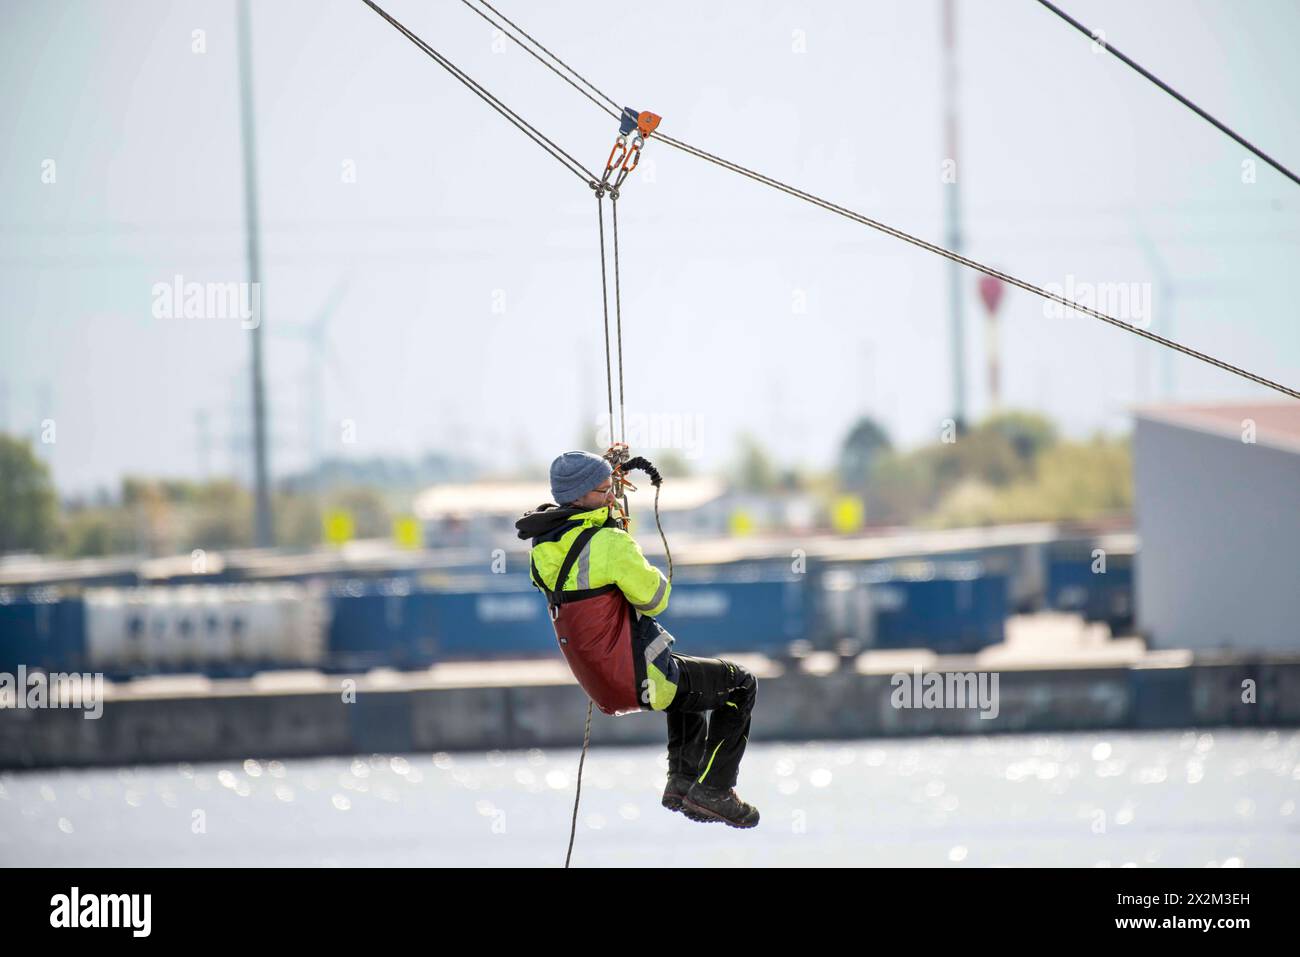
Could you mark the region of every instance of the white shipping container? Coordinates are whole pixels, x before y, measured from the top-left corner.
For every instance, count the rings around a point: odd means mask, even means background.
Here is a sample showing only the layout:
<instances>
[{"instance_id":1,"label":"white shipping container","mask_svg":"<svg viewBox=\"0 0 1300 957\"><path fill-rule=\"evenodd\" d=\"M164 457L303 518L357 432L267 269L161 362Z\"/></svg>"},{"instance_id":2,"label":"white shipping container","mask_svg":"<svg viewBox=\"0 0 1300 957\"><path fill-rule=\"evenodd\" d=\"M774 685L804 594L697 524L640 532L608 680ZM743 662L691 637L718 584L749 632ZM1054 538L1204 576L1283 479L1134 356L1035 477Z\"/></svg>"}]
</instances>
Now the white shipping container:
<instances>
[{"instance_id":1,"label":"white shipping container","mask_svg":"<svg viewBox=\"0 0 1300 957\"><path fill-rule=\"evenodd\" d=\"M173 668L211 664L263 663L314 665L323 661L328 610L323 594L296 583L259 583L251 584L196 585L90 589L85 594L87 652L92 666L107 668Z\"/></svg>"}]
</instances>

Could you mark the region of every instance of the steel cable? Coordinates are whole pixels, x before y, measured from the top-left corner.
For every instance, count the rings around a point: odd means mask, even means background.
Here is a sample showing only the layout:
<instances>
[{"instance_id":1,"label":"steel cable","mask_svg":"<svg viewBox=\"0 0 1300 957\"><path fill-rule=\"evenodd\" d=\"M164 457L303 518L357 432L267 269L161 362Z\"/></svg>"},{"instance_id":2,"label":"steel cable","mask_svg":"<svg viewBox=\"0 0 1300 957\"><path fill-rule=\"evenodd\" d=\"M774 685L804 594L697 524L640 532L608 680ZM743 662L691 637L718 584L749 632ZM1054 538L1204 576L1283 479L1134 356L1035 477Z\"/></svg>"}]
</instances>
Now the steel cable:
<instances>
[{"instance_id":1,"label":"steel cable","mask_svg":"<svg viewBox=\"0 0 1300 957\"><path fill-rule=\"evenodd\" d=\"M872 219L808 192L757 172L657 131L655 136L677 149L869 227L1056 303L1142 337L1148 340L1295 399L1300 399L1299 391L1167 338L1073 301L1036 285L985 265L948 249ZM494 12L569 73L617 109L617 103L516 24L508 20L486 0L478 1ZM569 80L552 64L547 62L509 31L480 13L490 22L560 77Z\"/></svg>"},{"instance_id":2,"label":"steel cable","mask_svg":"<svg viewBox=\"0 0 1300 957\"><path fill-rule=\"evenodd\" d=\"M362 0L371 8L463 84L501 114L587 184L594 187L595 177L581 163L535 128L428 44L371 0Z\"/></svg>"},{"instance_id":3,"label":"steel cable","mask_svg":"<svg viewBox=\"0 0 1300 957\"><path fill-rule=\"evenodd\" d=\"M1047 0L1037 0L1040 4L1098 44L1105 50L1191 110L1273 167L1296 184L1300 186L1300 177L1277 161L1186 97L1181 94L1110 44L1101 33L1092 31Z\"/></svg>"}]
</instances>

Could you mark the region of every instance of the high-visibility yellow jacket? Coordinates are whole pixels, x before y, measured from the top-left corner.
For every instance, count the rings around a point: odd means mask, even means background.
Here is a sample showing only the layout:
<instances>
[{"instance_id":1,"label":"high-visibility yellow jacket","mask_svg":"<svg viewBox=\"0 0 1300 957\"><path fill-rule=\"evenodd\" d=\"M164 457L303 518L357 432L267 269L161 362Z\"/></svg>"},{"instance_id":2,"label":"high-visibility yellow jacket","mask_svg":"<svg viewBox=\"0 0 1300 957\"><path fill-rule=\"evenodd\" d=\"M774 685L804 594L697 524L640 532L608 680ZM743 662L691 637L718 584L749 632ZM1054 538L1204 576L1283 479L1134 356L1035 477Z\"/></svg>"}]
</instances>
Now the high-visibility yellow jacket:
<instances>
[{"instance_id":1,"label":"high-visibility yellow jacket","mask_svg":"<svg viewBox=\"0 0 1300 957\"><path fill-rule=\"evenodd\" d=\"M582 511L581 507L546 504L526 515L516 523L520 539L532 539L530 575L534 584L546 593L557 641L578 682L605 714L623 714L641 710L664 710L675 700L681 671L671 649L675 640L653 617L667 608L671 586L663 574L648 562L635 540L613 522L606 507Z\"/></svg>"},{"instance_id":2,"label":"high-visibility yellow jacket","mask_svg":"<svg viewBox=\"0 0 1300 957\"><path fill-rule=\"evenodd\" d=\"M606 506L565 516L563 522L544 532L535 539L531 554L533 562L546 587L553 591L557 590L555 580L564 558L573 542L585 528L594 526L600 528L579 556L560 591L579 591L598 588L611 584L616 585L635 609L644 615L658 616L667 608L671 587L664 574L647 560L637 542L625 531L611 524Z\"/></svg>"}]
</instances>

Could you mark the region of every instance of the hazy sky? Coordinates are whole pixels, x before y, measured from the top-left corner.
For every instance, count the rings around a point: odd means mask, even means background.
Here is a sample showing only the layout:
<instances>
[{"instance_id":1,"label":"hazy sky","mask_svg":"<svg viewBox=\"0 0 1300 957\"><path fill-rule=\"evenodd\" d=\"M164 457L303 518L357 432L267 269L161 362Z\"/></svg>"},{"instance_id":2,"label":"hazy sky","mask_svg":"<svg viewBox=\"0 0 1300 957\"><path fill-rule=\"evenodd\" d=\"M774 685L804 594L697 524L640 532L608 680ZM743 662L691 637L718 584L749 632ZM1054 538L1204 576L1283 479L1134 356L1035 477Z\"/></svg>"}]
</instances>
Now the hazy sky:
<instances>
[{"instance_id":1,"label":"hazy sky","mask_svg":"<svg viewBox=\"0 0 1300 957\"><path fill-rule=\"evenodd\" d=\"M588 190L357 0L254 0L253 39L273 473L301 467L311 451L314 352L290 326L311 319L341 281L347 292L330 320L324 392L328 453L360 457L444 449L485 459L547 461L605 410L595 204ZM178 475L246 470L233 453L247 432L249 335L237 320L155 318L154 283L246 279L234 0L3 0L0 36L0 427L34 436L52 418L57 441L39 447L63 490L83 490L129 472ZM1152 283L1153 329L1289 385L1300 385L1300 325L1290 290L1300 258L1300 189L1261 163L1253 183L1242 182L1245 151L1029 0L958 0L961 187L968 254L1038 283ZM754 433L788 463L825 467L855 416L873 413L903 445L933 440L951 405L945 261L651 141L620 202L628 410L678 425L699 465L727 463L739 431ZM614 97L663 115L665 132L934 241L944 239L939 2L665 2L619 5L501 0L498 6ZM1300 166L1300 3L1062 0L1078 18L1293 168ZM1000 318L1004 403L1053 415L1072 434L1127 428L1135 401L1245 399L1274 395L1089 318L1051 318L1035 296L1009 291ZM604 163L615 123L512 44L495 50L491 29L457 0L387 0L389 11L588 165ZM972 273L965 276L970 409L986 409L984 324Z\"/></svg>"}]
</instances>

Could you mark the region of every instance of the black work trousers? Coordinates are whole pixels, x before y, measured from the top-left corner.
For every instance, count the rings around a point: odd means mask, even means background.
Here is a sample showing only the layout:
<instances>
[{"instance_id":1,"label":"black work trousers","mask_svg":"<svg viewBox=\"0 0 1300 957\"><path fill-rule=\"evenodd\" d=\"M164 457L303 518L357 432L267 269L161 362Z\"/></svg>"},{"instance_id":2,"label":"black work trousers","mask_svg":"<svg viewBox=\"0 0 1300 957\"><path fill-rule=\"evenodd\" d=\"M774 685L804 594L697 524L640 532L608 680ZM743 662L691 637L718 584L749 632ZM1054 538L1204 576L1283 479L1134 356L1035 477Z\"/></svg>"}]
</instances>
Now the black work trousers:
<instances>
[{"instance_id":1,"label":"black work trousers","mask_svg":"<svg viewBox=\"0 0 1300 957\"><path fill-rule=\"evenodd\" d=\"M707 787L727 789L735 786L750 727L751 713L756 697L756 678L746 669L723 659L704 659L673 654L679 670L678 690L665 712L668 724L668 757L670 774L688 774ZM706 723L705 712L712 712Z\"/></svg>"}]
</instances>

